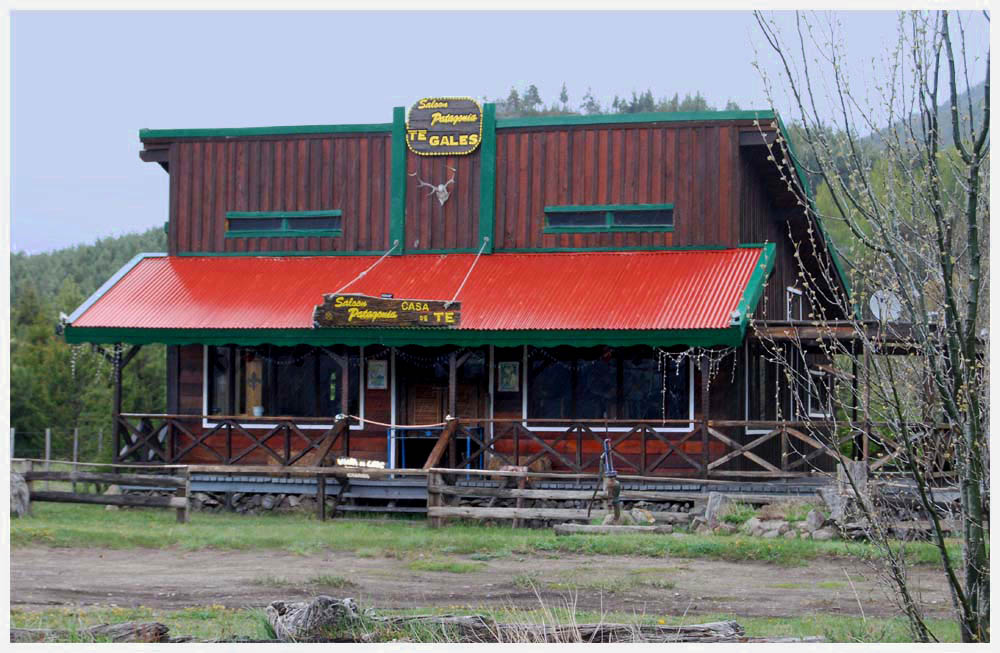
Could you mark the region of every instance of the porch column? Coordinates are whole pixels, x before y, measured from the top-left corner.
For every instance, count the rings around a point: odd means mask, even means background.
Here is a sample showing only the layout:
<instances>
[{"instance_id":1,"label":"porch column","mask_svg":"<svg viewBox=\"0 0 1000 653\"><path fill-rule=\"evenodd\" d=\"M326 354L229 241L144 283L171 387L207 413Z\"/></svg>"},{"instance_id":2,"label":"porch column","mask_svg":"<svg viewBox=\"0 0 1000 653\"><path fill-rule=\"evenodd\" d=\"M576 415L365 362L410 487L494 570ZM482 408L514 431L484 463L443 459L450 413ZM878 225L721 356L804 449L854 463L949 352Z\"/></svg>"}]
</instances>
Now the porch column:
<instances>
[{"instance_id":1,"label":"porch column","mask_svg":"<svg viewBox=\"0 0 1000 653\"><path fill-rule=\"evenodd\" d=\"M114 446L113 459L113 463L120 463L121 441L121 433L120 416L122 408L122 344L114 344L112 360L113 370L113 410L112 415L113 421L112 430ZM120 468L115 468L116 473Z\"/></svg>"},{"instance_id":2,"label":"porch column","mask_svg":"<svg viewBox=\"0 0 1000 653\"><path fill-rule=\"evenodd\" d=\"M709 445L708 421L710 417L709 376L709 361L706 355L702 355L700 368L701 370L701 381L702 429L702 462L703 466L702 473L703 478L708 478L708 467L710 460Z\"/></svg>"}]
</instances>

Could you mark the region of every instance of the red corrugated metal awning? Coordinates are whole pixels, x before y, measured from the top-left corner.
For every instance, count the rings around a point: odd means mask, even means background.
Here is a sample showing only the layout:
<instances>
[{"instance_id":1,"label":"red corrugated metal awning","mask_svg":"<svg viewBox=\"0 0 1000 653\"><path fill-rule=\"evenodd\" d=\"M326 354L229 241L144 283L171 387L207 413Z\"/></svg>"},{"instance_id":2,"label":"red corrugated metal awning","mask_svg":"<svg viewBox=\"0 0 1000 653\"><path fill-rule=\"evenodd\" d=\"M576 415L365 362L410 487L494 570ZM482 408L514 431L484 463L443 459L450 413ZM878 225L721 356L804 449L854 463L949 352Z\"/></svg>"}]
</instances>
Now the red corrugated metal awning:
<instances>
[{"instance_id":1,"label":"red corrugated metal awning","mask_svg":"<svg viewBox=\"0 0 1000 653\"><path fill-rule=\"evenodd\" d=\"M331 332L407 332L414 345L423 343L422 333L436 341L474 332L612 331L617 332L713 331L733 329L733 310L751 310L772 262L768 247L705 250L556 253L500 253L480 257L458 298L463 307L460 329L371 328L313 329L313 307L378 260L372 256L247 257L172 257L152 254L136 259L71 316L66 337L72 341L136 342L144 332L150 341L176 342L202 335L239 337L253 331L323 332L323 340L337 339ZM388 256L369 273L342 291L376 296L389 292L396 298L451 300L476 257L470 254Z\"/></svg>"}]
</instances>

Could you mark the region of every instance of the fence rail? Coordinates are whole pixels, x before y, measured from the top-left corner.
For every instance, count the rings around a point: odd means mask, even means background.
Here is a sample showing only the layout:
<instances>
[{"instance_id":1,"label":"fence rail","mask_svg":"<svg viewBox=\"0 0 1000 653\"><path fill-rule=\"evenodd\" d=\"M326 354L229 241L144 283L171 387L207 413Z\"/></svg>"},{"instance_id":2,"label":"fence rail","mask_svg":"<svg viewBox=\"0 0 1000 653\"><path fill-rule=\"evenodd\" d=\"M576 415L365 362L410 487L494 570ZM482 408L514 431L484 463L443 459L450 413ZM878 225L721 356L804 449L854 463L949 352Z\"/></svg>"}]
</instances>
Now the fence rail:
<instances>
[{"instance_id":1,"label":"fence rail","mask_svg":"<svg viewBox=\"0 0 1000 653\"><path fill-rule=\"evenodd\" d=\"M952 430L941 425L914 425L905 437L887 434L887 425L871 422L829 421L772 421L696 419L643 421L587 419L576 420L468 419L450 419L424 466L472 469L491 458L504 465L533 467L547 463L547 468L570 473L596 473L603 440L608 438L613 462L619 472L644 476L681 476L705 479L794 479L829 473L842 458L866 460L872 471L891 471L899 465L909 443L928 454L921 462L930 478L949 476ZM284 466L317 464L333 454L351 456L349 418L344 418L313 437L301 426L331 423L329 417L310 418L286 416L254 417L123 413L117 416L121 441L115 444L115 461L154 464L184 462L193 451L224 466L245 463L250 455L263 456L269 464ZM458 451L457 440L471 443L467 451Z\"/></svg>"}]
</instances>

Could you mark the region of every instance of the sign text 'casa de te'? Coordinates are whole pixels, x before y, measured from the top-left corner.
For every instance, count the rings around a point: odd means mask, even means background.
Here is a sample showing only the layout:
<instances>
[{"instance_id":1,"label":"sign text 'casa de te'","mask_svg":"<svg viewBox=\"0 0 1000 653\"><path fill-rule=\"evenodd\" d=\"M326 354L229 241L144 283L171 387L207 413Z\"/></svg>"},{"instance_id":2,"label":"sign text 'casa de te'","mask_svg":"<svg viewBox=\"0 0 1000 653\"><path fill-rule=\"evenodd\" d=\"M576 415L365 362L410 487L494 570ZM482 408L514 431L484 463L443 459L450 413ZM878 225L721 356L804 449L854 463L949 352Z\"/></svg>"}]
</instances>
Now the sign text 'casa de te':
<instances>
[{"instance_id":1,"label":"sign text 'casa de te'","mask_svg":"<svg viewBox=\"0 0 1000 653\"><path fill-rule=\"evenodd\" d=\"M425 156L458 155L469 154L476 150L482 139L482 109L474 99L466 97L448 97L444 98L424 98L415 103L410 110L406 127L406 142L410 150L416 154Z\"/></svg>"},{"instance_id":2,"label":"sign text 'casa de te'","mask_svg":"<svg viewBox=\"0 0 1000 653\"><path fill-rule=\"evenodd\" d=\"M314 327L340 327L347 326L370 327L391 327L395 326L418 327L459 327L461 315L461 303L429 300L399 299L374 297L357 294L326 294L323 303L315 307L313 317Z\"/></svg>"}]
</instances>

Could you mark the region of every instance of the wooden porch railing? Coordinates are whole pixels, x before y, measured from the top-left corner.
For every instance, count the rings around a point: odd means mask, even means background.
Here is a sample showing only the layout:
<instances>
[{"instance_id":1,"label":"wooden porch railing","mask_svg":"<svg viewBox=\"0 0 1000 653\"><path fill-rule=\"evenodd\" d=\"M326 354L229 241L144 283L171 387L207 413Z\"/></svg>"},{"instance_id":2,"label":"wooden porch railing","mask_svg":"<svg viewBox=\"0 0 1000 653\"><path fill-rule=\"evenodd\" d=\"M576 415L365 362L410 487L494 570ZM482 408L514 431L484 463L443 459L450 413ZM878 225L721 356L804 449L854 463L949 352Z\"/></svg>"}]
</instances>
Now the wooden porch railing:
<instances>
[{"instance_id":1,"label":"wooden porch railing","mask_svg":"<svg viewBox=\"0 0 1000 653\"><path fill-rule=\"evenodd\" d=\"M522 419L450 419L423 468L427 469L444 464L453 469L473 469L489 455L506 465L529 466L543 458L565 473L597 473L603 440L608 438L614 464L619 473L643 476L683 476L721 479L738 477L768 479L797 478L831 471L843 457L867 460L872 472L892 470L906 449L900 437L886 435L884 425L868 422L705 420L701 419L650 421L537 419L526 424ZM329 424L332 418L215 416L123 413L117 418L126 443L118 450L115 462L166 464L184 461L190 452L199 451L221 465L244 464L251 453L262 453L272 465L320 465L332 454L350 456L350 419L345 417L312 436L303 425ZM952 436L949 427L918 425L907 436L925 454L925 473L932 476L948 475ZM471 445L459 453L455 441L466 439ZM241 448L234 450L234 434ZM200 426L204 418L211 426Z\"/></svg>"}]
</instances>

